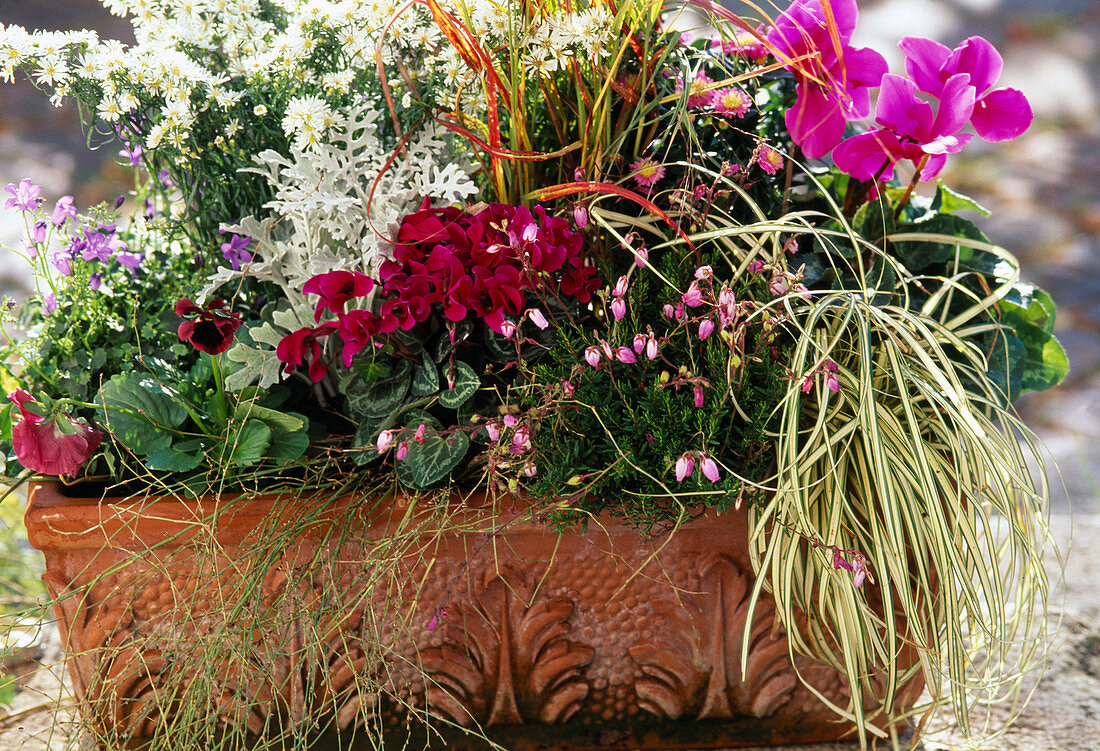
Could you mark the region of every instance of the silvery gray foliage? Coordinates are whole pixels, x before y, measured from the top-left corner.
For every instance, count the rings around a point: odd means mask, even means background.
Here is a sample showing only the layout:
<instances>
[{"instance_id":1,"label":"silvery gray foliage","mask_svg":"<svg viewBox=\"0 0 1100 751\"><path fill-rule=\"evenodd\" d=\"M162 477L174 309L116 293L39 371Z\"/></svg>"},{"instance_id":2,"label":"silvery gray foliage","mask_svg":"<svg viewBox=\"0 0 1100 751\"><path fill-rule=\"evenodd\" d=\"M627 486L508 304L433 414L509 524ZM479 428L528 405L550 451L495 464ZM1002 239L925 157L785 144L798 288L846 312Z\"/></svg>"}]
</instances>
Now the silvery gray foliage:
<instances>
[{"instance_id":1,"label":"silvery gray foliage","mask_svg":"<svg viewBox=\"0 0 1100 751\"><path fill-rule=\"evenodd\" d=\"M300 290L312 276L342 268L375 276L380 262L392 255L391 239L404 216L418 209L425 196L440 204L461 201L477 192L460 150L460 142L434 126L423 128L410 139L404 151L379 179L379 174L394 151L377 136L377 122L386 115L362 101L337 120L328 142L311 150L292 149L289 157L267 150L256 156L256 166L242 170L265 176L276 195L266 206L272 215L264 218L246 217L236 224L222 226L225 231L253 238L253 261L237 270L219 266L202 293L207 296L225 284L246 276L277 285L285 298L276 307L295 314L281 316L282 320L297 319L313 324L312 306ZM261 347L264 357L238 350L254 349L238 343L229 358L243 365L231 381L238 389L256 382L265 387L277 382L280 373L271 364L275 348ZM274 335L284 328L279 321L271 321Z\"/></svg>"}]
</instances>

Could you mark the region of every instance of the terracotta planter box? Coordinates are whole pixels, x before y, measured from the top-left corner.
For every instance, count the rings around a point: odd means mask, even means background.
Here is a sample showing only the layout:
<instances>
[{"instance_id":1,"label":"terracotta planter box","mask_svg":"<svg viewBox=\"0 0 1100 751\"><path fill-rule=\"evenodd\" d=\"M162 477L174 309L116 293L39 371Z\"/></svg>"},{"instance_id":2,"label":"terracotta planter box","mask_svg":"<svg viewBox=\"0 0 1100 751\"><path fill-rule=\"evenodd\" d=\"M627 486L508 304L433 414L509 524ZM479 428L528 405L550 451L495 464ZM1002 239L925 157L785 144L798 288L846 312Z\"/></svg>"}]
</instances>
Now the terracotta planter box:
<instances>
[{"instance_id":1,"label":"terracotta planter box","mask_svg":"<svg viewBox=\"0 0 1100 751\"><path fill-rule=\"evenodd\" d=\"M33 486L25 519L31 542L47 557L46 583L54 596L71 593L56 606L73 687L91 727L114 738L149 737L171 716L180 691L201 691L222 723L243 723L257 732L276 719L283 727L313 712L327 717L326 732L348 732L368 714L380 715L384 727L405 728L407 708L429 709L460 727L478 726L508 748L704 748L826 741L851 733L793 674L784 637L772 628L773 601L763 597L750 628L747 674L741 678L741 644L753 579L746 549L746 519L743 512L703 516L671 536L644 543L633 530L612 525L560 536L529 521L518 521L494 536L476 532L476 511L467 512L469 534L428 535L399 553L396 578L375 581L363 555L393 535L407 511L399 502L366 521L358 539L325 539L321 532L297 539L274 561L267 562L256 606L235 610L230 607L250 571L235 556L273 513L290 513L272 499L183 501L68 498L55 483ZM844 706L847 688L839 674L807 662L798 667L831 700ZM228 644L249 659L214 658L212 675L193 676L186 655ZM365 634L379 634L392 645L387 659L373 659ZM457 731L446 731L447 748L477 745ZM364 695L363 670L384 690ZM912 704L922 687L914 680L900 705Z\"/></svg>"}]
</instances>

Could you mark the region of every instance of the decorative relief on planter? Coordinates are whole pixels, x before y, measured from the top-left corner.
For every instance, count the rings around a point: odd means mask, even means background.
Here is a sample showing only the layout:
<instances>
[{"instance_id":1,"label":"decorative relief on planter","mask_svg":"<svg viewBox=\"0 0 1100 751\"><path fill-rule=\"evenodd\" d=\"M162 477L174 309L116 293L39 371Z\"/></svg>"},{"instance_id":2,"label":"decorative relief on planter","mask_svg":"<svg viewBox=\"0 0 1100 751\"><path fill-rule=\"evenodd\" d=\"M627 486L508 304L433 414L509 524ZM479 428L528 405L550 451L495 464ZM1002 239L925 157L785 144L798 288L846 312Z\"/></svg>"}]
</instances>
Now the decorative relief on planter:
<instances>
[{"instance_id":1,"label":"decorative relief on planter","mask_svg":"<svg viewBox=\"0 0 1100 751\"><path fill-rule=\"evenodd\" d=\"M150 737L183 694L205 697L218 721L259 732L315 719L344 730L380 717L388 728L405 727L408 708L419 714L426 708L458 725L508 733L511 746L522 739L513 729L534 726L532 743L553 727L577 731L561 748L660 746L661 732L677 734L679 745L695 748L836 739L846 731L813 693L799 683L791 667L784 634L774 626L774 603L762 594L751 623L745 624L754 581L744 548L744 519L730 515L706 518L655 544L645 544L629 529L604 536L557 535L528 527L485 555L469 555L476 546L459 541L402 559L384 582L363 565L362 543L331 546L304 541L269 567L247 607L234 609L245 581L231 545L221 549L218 566L185 545L138 557L123 549L74 547L47 553L46 583L55 599L74 689L95 728L117 736ZM840 673L798 658L800 672L830 700L844 706L848 689ZM48 536L32 521L33 502L27 518L32 541ZM914 702L922 684L915 680L906 691L906 703ZM201 675L188 670L198 652L204 655ZM746 627L748 652L742 676L742 648ZM671 729L653 734L656 722Z\"/></svg>"}]
</instances>

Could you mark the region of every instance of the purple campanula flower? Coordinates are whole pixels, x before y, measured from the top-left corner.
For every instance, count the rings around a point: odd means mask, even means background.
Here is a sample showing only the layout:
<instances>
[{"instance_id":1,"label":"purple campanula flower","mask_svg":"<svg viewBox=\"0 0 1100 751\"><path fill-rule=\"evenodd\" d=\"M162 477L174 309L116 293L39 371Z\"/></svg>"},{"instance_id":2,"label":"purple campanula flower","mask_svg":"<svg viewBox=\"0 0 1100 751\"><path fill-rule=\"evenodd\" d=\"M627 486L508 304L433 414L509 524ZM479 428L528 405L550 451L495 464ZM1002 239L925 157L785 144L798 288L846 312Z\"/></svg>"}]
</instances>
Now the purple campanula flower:
<instances>
[{"instance_id":1,"label":"purple campanula flower","mask_svg":"<svg viewBox=\"0 0 1100 751\"><path fill-rule=\"evenodd\" d=\"M115 256L119 263L128 269L132 274L136 274L136 272L144 260L146 254L140 253L132 253L128 252L118 252Z\"/></svg>"},{"instance_id":2,"label":"purple campanula flower","mask_svg":"<svg viewBox=\"0 0 1100 751\"><path fill-rule=\"evenodd\" d=\"M142 146L126 144L126 147L118 152L119 156L127 160L130 166L137 166L141 164L143 152Z\"/></svg>"},{"instance_id":3,"label":"purple campanula flower","mask_svg":"<svg viewBox=\"0 0 1100 751\"><path fill-rule=\"evenodd\" d=\"M97 272L97 273L92 274L89 280L89 287L94 290L99 290L101 286L102 282L101 274Z\"/></svg>"},{"instance_id":4,"label":"purple campanula flower","mask_svg":"<svg viewBox=\"0 0 1100 751\"><path fill-rule=\"evenodd\" d=\"M51 220L54 225L58 227L62 227L71 219L76 217L77 213L74 203L74 199L72 195L67 195L60 198L57 202L51 216Z\"/></svg>"},{"instance_id":5,"label":"purple campanula flower","mask_svg":"<svg viewBox=\"0 0 1100 751\"><path fill-rule=\"evenodd\" d=\"M34 211L41 205L42 200L39 196L41 190L41 186L33 184L29 178L23 178L17 186L10 182L4 189L13 196L6 201L5 208L17 208L24 211Z\"/></svg>"}]
</instances>

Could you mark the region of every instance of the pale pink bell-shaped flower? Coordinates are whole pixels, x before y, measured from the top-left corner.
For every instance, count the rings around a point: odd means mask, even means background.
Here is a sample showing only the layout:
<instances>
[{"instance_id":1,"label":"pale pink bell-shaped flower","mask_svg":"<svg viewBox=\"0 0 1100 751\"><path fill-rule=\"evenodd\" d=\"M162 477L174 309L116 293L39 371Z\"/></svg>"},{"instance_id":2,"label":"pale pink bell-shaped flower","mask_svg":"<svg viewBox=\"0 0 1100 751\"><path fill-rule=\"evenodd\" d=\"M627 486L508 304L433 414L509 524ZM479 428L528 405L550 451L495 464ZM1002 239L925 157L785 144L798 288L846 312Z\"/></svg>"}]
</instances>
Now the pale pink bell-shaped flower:
<instances>
[{"instance_id":1,"label":"pale pink bell-shaped flower","mask_svg":"<svg viewBox=\"0 0 1100 751\"><path fill-rule=\"evenodd\" d=\"M708 318L700 322L698 330L698 337L700 340L704 340L710 336L713 332L715 327L713 321Z\"/></svg>"},{"instance_id":2,"label":"pale pink bell-shaped flower","mask_svg":"<svg viewBox=\"0 0 1100 751\"><path fill-rule=\"evenodd\" d=\"M550 325L541 310L537 308L533 308L528 310L527 311L527 316L539 329L544 330Z\"/></svg>"},{"instance_id":3,"label":"pale pink bell-shaped flower","mask_svg":"<svg viewBox=\"0 0 1100 751\"><path fill-rule=\"evenodd\" d=\"M694 407L702 408L705 402L704 391L701 385L696 384L693 388Z\"/></svg>"},{"instance_id":4,"label":"pale pink bell-shaped flower","mask_svg":"<svg viewBox=\"0 0 1100 751\"><path fill-rule=\"evenodd\" d=\"M620 297L624 295L628 289L629 281L627 276L623 275L618 280L612 292L613 296Z\"/></svg>"},{"instance_id":5,"label":"pale pink bell-shaped flower","mask_svg":"<svg viewBox=\"0 0 1100 751\"><path fill-rule=\"evenodd\" d=\"M403 460L407 456L409 449L409 445L408 441L403 441L398 444L395 454L395 459L399 461Z\"/></svg>"},{"instance_id":6,"label":"pale pink bell-shaped flower","mask_svg":"<svg viewBox=\"0 0 1100 751\"><path fill-rule=\"evenodd\" d=\"M689 307L696 307L702 305L703 301L703 297L702 292L698 286L697 282L693 281L682 297L683 304Z\"/></svg>"},{"instance_id":7,"label":"pale pink bell-shaped flower","mask_svg":"<svg viewBox=\"0 0 1100 751\"><path fill-rule=\"evenodd\" d=\"M646 334L641 333L637 333L633 338L632 342L633 348L636 354L641 354L645 348L648 338Z\"/></svg>"},{"instance_id":8,"label":"pale pink bell-shaped flower","mask_svg":"<svg viewBox=\"0 0 1100 751\"><path fill-rule=\"evenodd\" d=\"M654 337L650 336L650 337L646 345L646 354L649 360L653 360L657 358L658 354L658 343Z\"/></svg>"},{"instance_id":9,"label":"pale pink bell-shaped flower","mask_svg":"<svg viewBox=\"0 0 1100 751\"><path fill-rule=\"evenodd\" d=\"M587 211L583 205L578 204L578 205L574 207L573 213L575 224L578 229L583 229L587 227L588 221L588 216Z\"/></svg>"},{"instance_id":10,"label":"pale pink bell-shaped flower","mask_svg":"<svg viewBox=\"0 0 1100 751\"><path fill-rule=\"evenodd\" d=\"M690 476L694 470L695 461L689 454L685 453L678 458L675 464L675 477L677 481L682 481Z\"/></svg>"},{"instance_id":11,"label":"pale pink bell-shaped flower","mask_svg":"<svg viewBox=\"0 0 1100 751\"><path fill-rule=\"evenodd\" d=\"M600 361L600 348L594 345L589 345L584 352L584 358L590 367L596 367Z\"/></svg>"},{"instance_id":12,"label":"pale pink bell-shaped flower","mask_svg":"<svg viewBox=\"0 0 1100 751\"><path fill-rule=\"evenodd\" d=\"M716 462L711 456L704 456L701 461L700 468L705 477L712 483L717 482L720 478L720 472Z\"/></svg>"},{"instance_id":13,"label":"pale pink bell-shaped flower","mask_svg":"<svg viewBox=\"0 0 1100 751\"><path fill-rule=\"evenodd\" d=\"M378 435L376 447L379 454L383 453L393 446L396 438L397 431L392 429L384 430Z\"/></svg>"},{"instance_id":14,"label":"pale pink bell-shaped flower","mask_svg":"<svg viewBox=\"0 0 1100 751\"><path fill-rule=\"evenodd\" d=\"M612 314L615 320L622 320L626 314L626 305L624 299L621 297L615 297L610 304Z\"/></svg>"},{"instance_id":15,"label":"pale pink bell-shaped flower","mask_svg":"<svg viewBox=\"0 0 1100 751\"><path fill-rule=\"evenodd\" d=\"M628 347L623 346L618 349L617 354L617 359L621 362L627 364L632 364L636 362L636 357L634 352Z\"/></svg>"}]
</instances>

